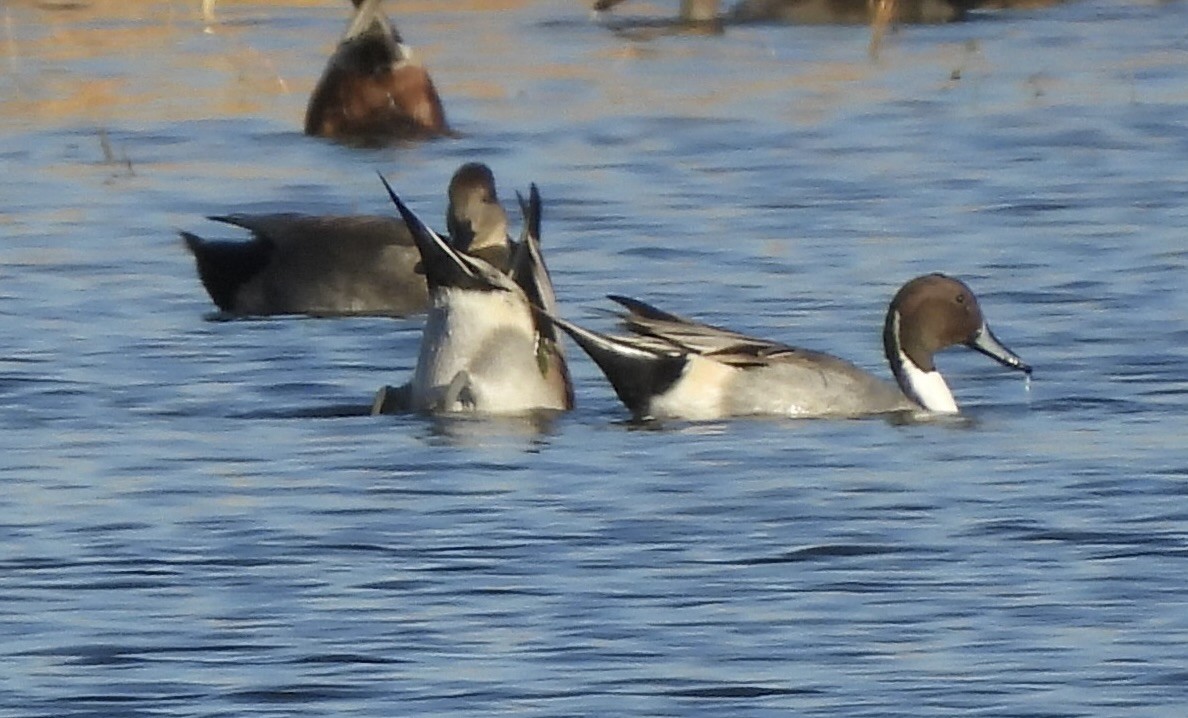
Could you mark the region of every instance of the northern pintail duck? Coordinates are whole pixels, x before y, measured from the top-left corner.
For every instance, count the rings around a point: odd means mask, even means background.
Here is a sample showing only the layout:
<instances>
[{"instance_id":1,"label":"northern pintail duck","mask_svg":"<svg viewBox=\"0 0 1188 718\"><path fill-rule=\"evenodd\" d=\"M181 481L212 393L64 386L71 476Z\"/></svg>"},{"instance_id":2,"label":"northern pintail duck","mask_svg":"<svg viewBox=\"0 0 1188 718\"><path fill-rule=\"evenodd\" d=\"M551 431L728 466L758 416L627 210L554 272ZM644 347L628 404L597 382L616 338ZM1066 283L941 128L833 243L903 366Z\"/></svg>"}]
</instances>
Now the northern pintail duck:
<instances>
[{"instance_id":1,"label":"northern pintail duck","mask_svg":"<svg viewBox=\"0 0 1188 718\"><path fill-rule=\"evenodd\" d=\"M379 7L382 0L352 0L356 10L348 29L328 63L309 100L305 120L305 134L365 144L374 144L403 139L421 139L451 134L440 98L429 74Z\"/></svg>"},{"instance_id":2,"label":"northern pintail duck","mask_svg":"<svg viewBox=\"0 0 1188 718\"><path fill-rule=\"evenodd\" d=\"M611 296L628 310L623 319L632 336L615 337L593 332L555 317L554 322L572 336L603 371L617 393L636 418L671 418L701 420L744 415L777 415L795 417L849 417L902 411L953 414L959 410L952 394L933 362L936 351L962 343L1009 367L1029 373L1032 369L996 339L987 325L973 292L962 281L939 274L930 274L909 281L895 295L888 310L883 333L885 352L898 386L878 378L844 360L828 354L756 338L673 315L636 300Z\"/></svg>"},{"instance_id":3,"label":"northern pintail duck","mask_svg":"<svg viewBox=\"0 0 1188 718\"><path fill-rule=\"evenodd\" d=\"M879 3L872 0L739 0L724 14L720 14L720 0L681 0L678 19L686 23L704 23L715 21L746 23L751 22L783 22L795 24L869 24L875 19ZM893 20L904 23L944 23L963 19L967 10L979 0L895 0ZM607 10L626 0L596 0L593 7L597 11Z\"/></svg>"},{"instance_id":4,"label":"northern pintail duck","mask_svg":"<svg viewBox=\"0 0 1188 718\"><path fill-rule=\"evenodd\" d=\"M458 250L421 221L383 181L417 245L432 301L422 338L417 363L411 382L399 388L385 387L376 395L372 413L407 411L439 413L523 414L538 410L566 410L573 407L573 389L562 347L553 324L533 310L534 305L555 313L554 291L539 246L541 201L534 184L528 201L520 200L525 225L507 271L476 255Z\"/></svg>"},{"instance_id":5,"label":"northern pintail duck","mask_svg":"<svg viewBox=\"0 0 1188 718\"><path fill-rule=\"evenodd\" d=\"M188 232L180 233L196 261L200 280L219 309L228 316L303 314L318 316L357 315L403 316L427 310L429 299L424 276L415 270L421 258L410 232L401 220L387 216L316 216L296 214L234 214L209 218L246 229L254 235L250 241L207 240ZM506 215L498 201L493 173L484 163L466 163L455 172L449 184L446 224L464 249L505 266L510 252Z\"/></svg>"}]
</instances>

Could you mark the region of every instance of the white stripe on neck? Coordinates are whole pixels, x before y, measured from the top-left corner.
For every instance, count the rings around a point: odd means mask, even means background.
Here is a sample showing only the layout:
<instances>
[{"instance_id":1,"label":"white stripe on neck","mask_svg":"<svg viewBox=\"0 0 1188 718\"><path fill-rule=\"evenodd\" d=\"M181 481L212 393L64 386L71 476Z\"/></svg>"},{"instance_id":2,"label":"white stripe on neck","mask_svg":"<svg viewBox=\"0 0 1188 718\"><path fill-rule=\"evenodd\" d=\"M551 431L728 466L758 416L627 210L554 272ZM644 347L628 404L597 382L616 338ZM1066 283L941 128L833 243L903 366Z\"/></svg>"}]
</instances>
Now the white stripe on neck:
<instances>
[{"instance_id":1,"label":"white stripe on neck","mask_svg":"<svg viewBox=\"0 0 1188 718\"><path fill-rule=\"evenodd\" d=\"M900 316L897 310L892 317L892 329L897 357L902 372L903 382L908 386L902 387L909 397L918 402L928 411L939 413L956 414L958 410L955 399L942 376L935 368L931 371L924 371L904 353L900 340Z\"/></svg>"},{"instance_id":2,"label":"white stripe on neck","mask_svg":"<svg viewBox=\"0 0 1188 718\"><path fill-rule=\"evenodd\" d=\"M899 348L898 353L905 379L911 390L912 397L921 403L926 410L933 412L955 414L959 412L955 399L941 374L937 370L923 371Z\"/></svg>"}]
</instances>

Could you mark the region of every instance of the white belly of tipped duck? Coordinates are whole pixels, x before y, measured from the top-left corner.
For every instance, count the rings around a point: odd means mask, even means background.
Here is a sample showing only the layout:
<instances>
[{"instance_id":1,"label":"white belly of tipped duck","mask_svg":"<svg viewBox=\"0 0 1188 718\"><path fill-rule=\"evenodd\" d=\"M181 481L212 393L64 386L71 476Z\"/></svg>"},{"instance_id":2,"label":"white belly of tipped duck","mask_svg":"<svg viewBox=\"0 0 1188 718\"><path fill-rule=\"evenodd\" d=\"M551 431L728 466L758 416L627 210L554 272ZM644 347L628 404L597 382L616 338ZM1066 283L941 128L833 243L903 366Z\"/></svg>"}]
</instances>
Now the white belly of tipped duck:
<instances>
[{"instance_id":1,"label":"white belly of tipped duck","mask_svg":"<svg viewBox=\"0 0 1188 718\"><path fill-rule=\"evenodd\" d=\"M564 400L545 380L538 360L534 325L529 311L522 299L510 292L438 289L425 327L418 362L411 385L412 409L438 411L473 411L485 413L521 413L540 408L565 409Z\"/></svg>"}]
</instances>

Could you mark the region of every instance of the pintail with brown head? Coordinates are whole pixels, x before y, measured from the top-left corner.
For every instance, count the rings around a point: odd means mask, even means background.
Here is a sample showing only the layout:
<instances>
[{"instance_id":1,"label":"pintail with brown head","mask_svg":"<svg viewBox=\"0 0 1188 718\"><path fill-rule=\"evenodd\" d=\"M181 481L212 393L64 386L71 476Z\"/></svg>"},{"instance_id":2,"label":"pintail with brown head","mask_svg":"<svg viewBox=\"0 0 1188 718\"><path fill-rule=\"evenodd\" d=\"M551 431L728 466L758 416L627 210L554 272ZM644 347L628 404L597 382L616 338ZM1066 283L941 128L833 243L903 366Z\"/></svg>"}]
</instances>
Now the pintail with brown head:
<instances>
[{"instance_id":1,"label":"pintail with brown head","mask_svg":"<svg viewBox=\"0 0 1188 718\"><path fill-rule=\"evenodd\" d=\"M895 376L904 393L925 408L931 411L957 413L956 401L934 364L934 353L951 346L965 345L994 359L1005 366L1030 374L1032 369L995 337L985 320L977 299L969 287L959 280L937 273L916 277L904 285L893 298L886 317L883 336L885 353Z\"/></svg>"},{"instance_id":2,"label":"pintail with brown head","mask_svg":"<svg viewBox=\"0 0 1188 718\"><path fill-rule=\"evenodd\" d=\"M993 336L972 293L961 281L935 273L911 280L898 291L888 310L884 333L885 352L899 386L883 380L834 355L762 339L687 319L633 299L611 296L628 310L622 317L630 336L611 336L591 331L554 316L554 322L574 339L600 367L623 402L637 418L669 418L704 420L746 415L774 415L794 417L849 417L897 412L957 413L957 403L932 361L936 351L963 343L1011 368L1030 373L1031 368Z\"/></svg>"}]
</instances>

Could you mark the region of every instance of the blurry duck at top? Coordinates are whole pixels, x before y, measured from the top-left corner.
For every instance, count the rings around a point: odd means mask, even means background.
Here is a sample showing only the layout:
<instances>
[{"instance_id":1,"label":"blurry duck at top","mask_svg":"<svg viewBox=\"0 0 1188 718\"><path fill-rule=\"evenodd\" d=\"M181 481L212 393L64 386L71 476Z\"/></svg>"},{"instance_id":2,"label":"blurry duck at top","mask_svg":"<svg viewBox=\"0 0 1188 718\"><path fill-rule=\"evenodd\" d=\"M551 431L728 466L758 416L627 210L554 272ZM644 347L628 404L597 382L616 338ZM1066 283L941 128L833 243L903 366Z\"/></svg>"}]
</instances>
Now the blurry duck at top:
<instances>
[{"instance_id":1,"label":"blurry duck at top","mask_svg":"<svg viewBox=\"0 0 1188 718\"><path fill-rule=\"evenodd\" d=\"M934 363L935 352L960 343L987 355L1006 366L1030 374L1031 368L997 340L988 327L974 293L961 281L937 273L911 279L897 293L888 307L883 334L884 350L898 386L883 380L836 356L749 336L669 314L637 300L611 296L628 310L623 319L632 336L616 337L593 332L553 316L555 323L570 335L598 365L636 419L663 418L706 420L730 416L845 417L892 413L957 414L957 403Z\"/></svg>"},{"instance_id":2,"label":"blurry duck at top","mask_svg":"<svg viewBox=\"0 0 1188 718\"><path fill-rule=\"evenodd\" d=\"M352 0L356 8L354 16L311 95L307 108L304 131L307 135L325 137L353 144L375 146L394 141L424 139L452 134L447 122L440 98L429 74L379 7L383 0Z\"/></svg>"},{"instance_id":3,"label":"blurry duck at top","mask_svg":"<svg viewBox=\"0 0 1188 718\"><path fill-rule=\"evenodd\" d=\"M527 415L543 410L567 410L573 407L573 389L558 332L547 318L533 310L533 305L555 314L556 304L552 284L539 246L541 199L534 184L528 200L519 199L525 225L519 242L513 249L507 271L470 252L460 251L430 229L403 202L384 181L420 252L431 299L431 303L412 380L400 388L384 387L376 395L372 413L425 412L436 414L459 414Z\"/></svg>"},{"instance_id":4,"label":"blurry duck at top","mask_svg":"<svg viewBox=\"0 0 1188 718\"><path fill-rule=\"evenodd\" d=\"M952 22L963 20L969 10L1017 7L1035 7L1056 4L1064 0L885 0L881 3L877 0L739 0L724 14L720 14L720 0L681 0L677 22L694 25L713 23L729 23L779 22L797 24L868 24L874 21L882 3L892 2L891 17L894 22L919 24ZM626 0L595 0L593 7L596 12L607 11Z\"/></svg>"},{"instance_id":5,"label":"blurry duck at top","mask_svg":"<svg viewBox=\"0 0 1188 718\"><path fill-rule=\"evenodd\" d=\"M674 18L637 17L608 20L605 13L626 0L595 0L592 7L596 17L604 20L606 26L615 33L634 40L646 40L658 35L677 34L717 35L723 33L724 23L730 18L719 13L719 0L681 0L679 14Z\"/></svg>"},{"instance_id":6,"label":"blurry duck at top","mask_svg":"<svg viewBox=\"0 0 1188 718\"><path fill-rule=\"evenodd\" d=\"M224 317L300 314L315 316L369 315L402 316L426 311L428 295L424 276L416 271L420 256L408 228L399 218L366 215L320 216L285 214L233 214L209 218L246 229L254 235L249 242L207 240L187 232L180 233L195 259L200 280ZM507 218L498 200L493 172L482 163L465 163L456 171L449 182L446 224L455 244L506 269L511 252L507 230Z\"/></svg>"}]
</instances>

